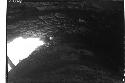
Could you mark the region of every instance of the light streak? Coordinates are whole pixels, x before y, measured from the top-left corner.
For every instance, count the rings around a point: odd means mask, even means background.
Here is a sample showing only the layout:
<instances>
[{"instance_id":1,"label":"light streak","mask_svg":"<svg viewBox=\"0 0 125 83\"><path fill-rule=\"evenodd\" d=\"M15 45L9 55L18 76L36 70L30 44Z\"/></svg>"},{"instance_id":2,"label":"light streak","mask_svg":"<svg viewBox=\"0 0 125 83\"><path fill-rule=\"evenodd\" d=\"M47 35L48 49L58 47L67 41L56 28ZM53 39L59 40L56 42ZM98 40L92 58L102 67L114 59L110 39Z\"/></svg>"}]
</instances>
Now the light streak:
<instances>
[{"instance_id":1,"label":"light streak","mask_svg":"<svg viewBox=\"0 0 125 83\"><path fill-rule=\"evenodd\" d=\"M11 42L7 43L7 54L8 56L15 66L19 63L19 60L22 60L28 57L32 52L36 50L36 48L38 48L40 46L45 44L44 41L40 40L40 38L25 38L19 37L15 39Z\"/></svg>"}]
</instances>

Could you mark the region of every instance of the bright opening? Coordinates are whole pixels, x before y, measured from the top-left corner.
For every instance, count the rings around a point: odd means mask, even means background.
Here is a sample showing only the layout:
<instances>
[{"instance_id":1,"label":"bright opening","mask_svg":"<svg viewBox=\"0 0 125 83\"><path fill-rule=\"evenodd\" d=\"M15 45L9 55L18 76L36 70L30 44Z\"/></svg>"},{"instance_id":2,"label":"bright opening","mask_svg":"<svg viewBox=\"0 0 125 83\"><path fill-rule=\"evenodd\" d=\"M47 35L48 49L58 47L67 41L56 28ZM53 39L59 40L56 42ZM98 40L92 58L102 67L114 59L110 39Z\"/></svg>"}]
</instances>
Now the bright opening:
<instances>
[{"instance_id":1,"label":"bright opening","mask_svg":"<svg viewBox=\"0 0 125 83\"><path fill-rule=\"evenodd\" d=\"M10 71L12 69L8 63L8 71Z\"/></svg>"},{"instance_id":2,"label":"bright opening","mask_svg":"<svg viewBox=\"0 0 125 83\"><path fill-rule=\"evenodd\" d=\"M17 65L19 62L19 60L22 60L26 58L35 50L37 50L35 49L44 44L44 41L43 41L38 38L25 38L27 39L20 37L17 38L12 41L13 42L7 43L7 54L10 59L13 63L15 65ZM11 69L10 67L9 69Z\"/></svg>"}]
</instances>

